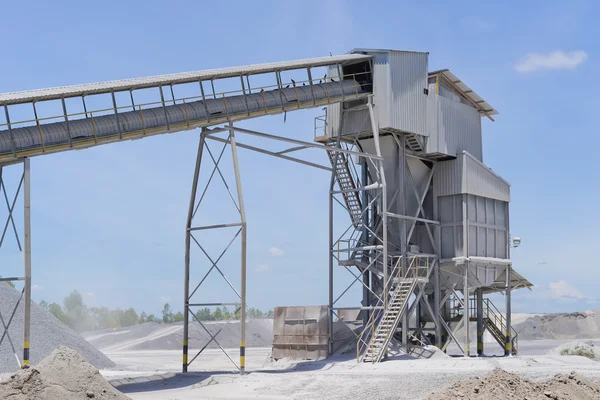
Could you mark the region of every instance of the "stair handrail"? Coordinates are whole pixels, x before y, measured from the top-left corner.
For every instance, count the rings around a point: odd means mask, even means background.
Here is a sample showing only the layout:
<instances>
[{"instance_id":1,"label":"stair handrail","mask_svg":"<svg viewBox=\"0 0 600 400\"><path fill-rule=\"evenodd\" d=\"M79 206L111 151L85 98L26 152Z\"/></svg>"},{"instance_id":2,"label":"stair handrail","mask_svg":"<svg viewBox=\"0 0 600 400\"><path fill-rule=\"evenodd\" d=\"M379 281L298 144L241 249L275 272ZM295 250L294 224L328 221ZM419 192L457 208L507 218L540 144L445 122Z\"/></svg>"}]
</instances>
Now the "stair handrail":
<instances>
[{"instance_id":1,"label":"stair handrail","mask_svg":"<svg viewBox=\"0 0 600 400\"><path fill-rule=\"evenodd\" d=\"M391 256L388 258L392 259L397 258L395 265L392 260L393 268L387 283L387 288L383 290L387 290L390 291L395 284L399 284L402 280L409 279L413 279L410 291L413 291L417 283L420 269L425 269L426 276L428 276L429 262L424 266L414 265L418 257L411 257L410 263L403 274L400 265L402 256ZM364 358L367 348L371 343L376 330L375 322L382 317L386 310L382 308L383 306L383 295L375 306L366 326L360 334L359 334L357 342L357 362L361 362ZM365 333L370 333L368 339L366 338Z\"/></svg>"},{"instance_id":2,"label":"stair handrail","mask_svg":"<svg viewBox=\"0 0 600 400\"><path fill-rule=\"evenodd\" d=\"M506 333L506 318L498 309L489 299L484 299L484 310L486 313L488 319L492 320L494 324L500 328L503 335ZM512 340L516 353L518 350L518 333L515 328L511 326ZM490 314L491 314L493 318L490 318Z\"/></svg>"}]
</instances>

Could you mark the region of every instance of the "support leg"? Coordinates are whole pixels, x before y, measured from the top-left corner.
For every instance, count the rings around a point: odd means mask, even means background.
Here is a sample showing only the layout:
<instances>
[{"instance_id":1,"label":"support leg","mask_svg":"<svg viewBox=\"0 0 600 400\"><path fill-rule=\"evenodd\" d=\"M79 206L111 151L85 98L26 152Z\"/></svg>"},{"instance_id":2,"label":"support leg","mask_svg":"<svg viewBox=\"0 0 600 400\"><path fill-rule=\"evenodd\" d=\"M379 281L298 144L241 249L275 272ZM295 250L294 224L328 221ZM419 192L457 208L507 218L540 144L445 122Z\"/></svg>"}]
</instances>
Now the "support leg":
<instances>
[{"instance_id":1,"label":"support leg","mask_svg":"<svg viewBox=\"0 0 600 400\"><path fill-rule=\"evenodd\" d=\"M241 306L240 316L241 330L240 353L240 373L245 374L245 350L246 344L245 340L246 320L246 246L247 226L240 173L234 130L230 130L230 131L230 138L236 183L237 194L241 220L241 277L240 288ZM232 122L228 124L232 127Z\"/></svg>"},{"instance_id":2,"label":"support leg","mask_svg":"<svg viewBox=\"0 0 600 400\"><path fill-rule=\"evenodd\" d=\"M333 248L334 244L333 221L333 192L335 181L335 174L332 172L329 195L329 266L328 275L329 279L328 315L328 328L329 332L328 339L328 354L333 355L333 307L334 297L333 293L334 287L333 281L334 277L334 265Z\"/></svg>"},{"instance_id":3,"label":"support leg","mask_svg":"<svg viewBox=\"0 0 600 400\"><path fill-rule=\"evenodd\" d=\"M478 356L483 356L483 335L484 331L483 324L483 293L481 288L476 291L476 299L477 321L477 352Z\"/></svg>"},{"instance_id":4,"label":"support leg","mask_svg":"<svg viewBox=\"0 0 600 400\"><path fill-rule=\"evenodd\" d=\"M183 360L182 372L187 372L188 368L188 351L189 329L189 318L190 264L191 228L195 203L203 149L205 140L203 128L200 138L197 155L189 207L186 227L185 252L184 289L184 320L183 343Z\"/></svg>"},{"instance_id":5,"label":"support leg","mask_svg":"<svg viewBox=\"0 0 600 400\"><path fill-rule=\"evenodd\" d=\"M507 268L506 277L507 277L506 284L506 333L505 352L505 356L508 356L512 354L512 337L511 333L512 329L511 324L511 283L512 267L510 264Z\"/></svg>"},{"instance_id":6,"label":"support leg","mask_svg":"<svg viewBox=\"0 0 600 400\"><path fill-rule=\"evenodd\" d=\"M435 263L433 274L434 272L434 308L435 330L435 344L438 348L442 348L442 332L440 318L440 297L439 272L439 262Z\"/></svg>"},{"instance_id":7,"label":"support leg","mask_svg":"<svg viewBox=\"0 0 600 400\"><path fill-rule=\"evenodd\" d=\"M31 302L31 224L30 201L30 159L25 157L24 162L24 262L25 266L24 309L24 338L23 367L29 367L30 351L30 336Z\"/></svg>"},{"instance_id":8,"label":"support leg","mask_svg":"<svg viewBox=\"0 0 600 400\"><path fill-rule=\"evenodd\" d=\"M464 357L470 357L470 347L469 324L469 297L468 276L469 262L466 262L464 268L464 278L463 301L463 307L464 341Z\"/></svg>"}]
</instances>

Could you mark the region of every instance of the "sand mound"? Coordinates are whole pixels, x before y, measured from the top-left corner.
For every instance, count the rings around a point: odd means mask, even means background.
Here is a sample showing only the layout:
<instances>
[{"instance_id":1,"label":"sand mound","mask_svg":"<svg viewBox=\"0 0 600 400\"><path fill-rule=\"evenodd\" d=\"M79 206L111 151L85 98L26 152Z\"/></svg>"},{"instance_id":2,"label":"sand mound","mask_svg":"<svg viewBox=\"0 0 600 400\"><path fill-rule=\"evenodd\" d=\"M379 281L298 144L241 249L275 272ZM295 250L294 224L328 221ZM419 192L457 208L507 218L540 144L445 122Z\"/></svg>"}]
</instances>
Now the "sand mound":
<instances>
[{"instance_id":1,"label":"sand mound","mask_svg":"<svg viewBox=\"0 0 600 400\"><path fill-rule=\"evenodd\" d=\"M600 329L600 312L587 311L582 313L567 313L539 315L528 319L522 323L513 325L519 333L520 340L543 339L566 339L593 338L597 337Z\"/></svg>"},{"instance_id":2,"label":"sand mound","mask_svg":"<svg viewBox=\"0 0 600 400\"><path fill-rule=\"evenodd\" d=\"M55 350L59 346L66 346L77 351L90 363L96 367L102 369L114 367L114 363L75 332L62 323L42 307L32 302L31 307L31 343L30 358L31 364L35 365ZM21 293L4 283L0 283L0 311L7 323ZM24 302L21 301L10 327L9 333L20 358L22 355ZM0 373L12 373L19 369L8 339L6 337L0 347Z\"/></svg>"},{"instance_id":3,"label":"sand mound","mask_svg":"<svg viewBox=\"0 0 600 400\"><path fill-rule=\"evenodd\" d=\"M95 399L118 400L128 400L129 398L116 390L100 375L97 369L90 364L79 354L74 350L61 346L36 366L25 370L21 370L7 380L0 383L0 399L21 400L82 400Z\"/></svg>"},{"instance_id":4,"label":"sand mound","mask_svg":"<svg viewBox=\"0 0 600 400\"><path fill-rule=\"evenodd\" d=\"M572 399L585 400L600 399L600 386L581 377L574 372L567 375L556 375L547 382L537 383L521 378L517 375L502 370L496 369L483 378L477 377L458 382L451 387L427 397L427 400L474 399L499 400L512 399L545 400L551 399L556 400L568 400Z\"/></svg>"},{"instance_id":5,"label":"sand mound","mask_svg":"<svg viewBox=\"0 0 600 400\"><path fill-rule=\"evenodd\" d=\"M96 348L106 353L122 351L139 350L180 350L183 339L183 322L165 324L147 323L120 329L84 333L83 336ZM273 340L273 319L246 320L246 347L271 347ZM216 339L220 345L226 348L235 348L239 346L241 323L237 321L232 321L227 324L222 321L202 322L211 335L218 333ZM192 346L203 346L210 341L210 335L195 321L190 323L189 340ZM207 348L219 348L213 340Z\"/></svg>"},{"instance_id":6,"label":"sand mound","mask_svg":"<svg viewBox=\"0 0 600 400\"><path fill-rule=\"evenodd\" d=\"M548 352L547 355L558 355L577 356L581 356L589 358L595 360L600 360L600 350L595 347L593 342L589 341L572 341L561 345Z\"/></svg>"}]
</instances>

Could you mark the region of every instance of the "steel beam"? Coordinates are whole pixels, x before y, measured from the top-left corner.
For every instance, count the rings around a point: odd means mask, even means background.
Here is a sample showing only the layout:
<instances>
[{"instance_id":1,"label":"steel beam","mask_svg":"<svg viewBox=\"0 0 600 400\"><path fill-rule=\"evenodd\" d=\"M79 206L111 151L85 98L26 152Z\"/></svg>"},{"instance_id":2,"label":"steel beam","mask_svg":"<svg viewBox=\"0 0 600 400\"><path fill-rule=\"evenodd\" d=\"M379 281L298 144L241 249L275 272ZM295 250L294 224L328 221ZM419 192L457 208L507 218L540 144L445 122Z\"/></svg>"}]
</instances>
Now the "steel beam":
<instances>
[{"instance_id":1,"label":"steel beam","mask_svg":"<svg viewBox=\"0 0 600 400\"><path fill-rule=\"evenodd\" d=\"M23 366L28 368L30 356L30 335L31 313L31 208L30 210L31 199L30 158L25 158L24 161L24 268L25 283L24 290L24 319L23 360Z\"/></svg>"},{"instance_id":2,"label":"steel beam","mask_svg":"<svg viewBox=\"0 0 600 400\"><path fill-rule=\"evenodd\" d=\"M204 128L200 135L197 154L191 193L186 226L185 250L184 279L184 321L183 344L183 363L182 372L187 372L188 368L188 351L189 329L189 306L190 296L189 292L190 278L190 267L191 227L194 213L194 209L199 176L200 172L202 156L205 138Z\"/></svg>"}]
</instances>

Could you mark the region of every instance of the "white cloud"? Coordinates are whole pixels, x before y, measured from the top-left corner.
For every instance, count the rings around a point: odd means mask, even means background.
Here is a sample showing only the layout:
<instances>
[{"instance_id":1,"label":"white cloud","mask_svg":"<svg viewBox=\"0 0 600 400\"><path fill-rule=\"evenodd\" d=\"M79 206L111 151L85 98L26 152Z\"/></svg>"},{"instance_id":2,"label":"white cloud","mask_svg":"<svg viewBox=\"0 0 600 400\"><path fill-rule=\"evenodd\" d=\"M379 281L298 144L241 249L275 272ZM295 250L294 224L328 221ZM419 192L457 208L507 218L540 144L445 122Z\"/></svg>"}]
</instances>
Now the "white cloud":
<instances>
[{"instance_id":1,"label":"white cloud","mask_svg":"<svg viewBox=\"0 0 600 400\"><path fill-rule=\"evenodd\" d=\"M285 254L283 250L279 248L275 247L272 247L268 249L268 252L270 256L275 257L283 256Z\"/></svg>"},{"instance_id":2,"label":"white cloud","mask_svg":"<svg viewBox=\"0 0 600 400\"><path fill-rule=\"evenodd\" d=\"M588 56L585 51L576 51L566 52L557 50L547 53L530 53L516 63L514 67L517 72L522 73L527 73L542 70L567 70L574 69L587 60Z\"/></svg>"},{"instance_id":3,"label":"white cloud","mask_svg":"<svg viewBox=\"0 0 600 400\"><path fill-rule=\"evenodd\" d=\"M171 300L170 296L161 296L160 299L161 303L166 303L170 301Z\"/></svg>"},{"instance_id":4,"label":"white cloud","mask_svg":"<svg viewBox=\"0 0 600 400\"><path fill-rule=\"evenodd\" d=\"M88 292L85 294L89 297L94 297L95 295L95 293L93 292Z\"/></svg>"},{"instance_id":5,"label":"white cloud","mask_svg":"<svg viewBox=\"0 0 600 400\"><path fill-rule=\"evenodd\" d=\"M256 267L256 271L260 273L263 272L269 272L271 269L269 265L267 264L261 264Z\"/></svg>"},{"instance_id":6,"label":"white cloud","mask_svg":"<svg viewBox=\"0 0 600 400\"><path fill-rule=\"evenodd\" d=\"M538 261L537 264L540 265L546 265L550 264L546 261L542 260L540 261Z\"/></svg>"},{"instance_id":7,"label":"white cloud","mask_svg":"<svg viewBox=\"0 0 600 400\"><path fill-rule=\"evenodd\" d=\"M559 299L565 299L563 298L572 299L576 299L580 300L586 297L578 290L563 280L556 282L550 282L549 286L551 297Z\"/></svg>"},{"instance_id":8,"label":"white cloud","mask_svg":"<svg viewBox=\"0 0 600 400\"><path fill-rule=\"evenodd\" d=\"M33 284L31 287L32 291L40 291L44 289L43 286L37 285L38 284Z\"/></svg>"}]
</instances>

